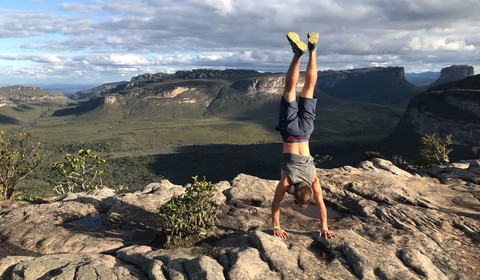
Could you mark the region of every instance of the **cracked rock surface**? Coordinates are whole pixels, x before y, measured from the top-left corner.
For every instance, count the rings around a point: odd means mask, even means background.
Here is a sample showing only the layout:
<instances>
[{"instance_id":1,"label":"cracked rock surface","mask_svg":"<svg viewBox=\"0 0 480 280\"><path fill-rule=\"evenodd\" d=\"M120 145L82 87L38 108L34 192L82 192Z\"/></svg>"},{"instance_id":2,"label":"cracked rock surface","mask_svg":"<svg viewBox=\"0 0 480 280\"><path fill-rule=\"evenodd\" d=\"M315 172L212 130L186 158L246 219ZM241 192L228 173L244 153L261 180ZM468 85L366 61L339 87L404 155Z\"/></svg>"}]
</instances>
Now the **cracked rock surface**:
<instances>
[{"instance_id":1,"label":"cracked rock surface","mask_svg":"<svg viewBox=\"0 0 480 280\"><path fill-rule=\"evenodd\" d=\"M295 208L292 195L287 193L281 207L281 221L289 236L285 241L272 236L270 207L277 181L240 174L231 182L216 182L218 192L215 199L220 206L219 227L189 246L164 248L156 217L157 210L174 195L181 194L185 189L166 180L148 185L140 191L116 192L106 189L54 198L43 204L16 202L0 205L0 279L480 279L480 168L476 160L431 168L420 175L408 173L381 159L374 159L353 167L348 166L332 169L318 169L326 203L329 208L329 225L339 236L334 239L324 239L318 236L319 224L315 204L305 209Z\"/></svg>"}]
</instances>

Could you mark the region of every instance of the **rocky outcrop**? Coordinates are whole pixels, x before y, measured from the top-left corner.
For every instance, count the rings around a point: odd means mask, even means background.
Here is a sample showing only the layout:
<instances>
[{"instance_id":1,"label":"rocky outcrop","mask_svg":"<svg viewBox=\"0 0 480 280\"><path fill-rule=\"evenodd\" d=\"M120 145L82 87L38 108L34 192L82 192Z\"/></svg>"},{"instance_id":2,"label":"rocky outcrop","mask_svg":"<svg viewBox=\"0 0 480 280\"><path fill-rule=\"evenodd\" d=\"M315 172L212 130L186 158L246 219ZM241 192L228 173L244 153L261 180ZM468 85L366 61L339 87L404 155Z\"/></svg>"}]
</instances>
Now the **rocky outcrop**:
<instances>
[{"instance_id":1,"label":"rocky outcrop","mask_svg":"<svg viewBox=\"0 0 480 280\"><path fill-rule=\"evenodd\" d=\"M201 79L210 78L233 79L241 79L247 77L257 76L262 75L267 75L270 73L261 73L254 70L229 69L222 70L203 69L192 69L194 70L178 71L172 75L178 79Z\"/></svg>"},{"instance_id":2,"label":"rocky outcrop","mask_svg":"<svg viewBox=\"0 0 480 280\"><path fill-rule=\"evenodd\" d=\"M430 85L430 87L435 86L441 84L457 81L461 80L474 75L474 68L473 66L465 65L452 65L452 66L444 68L441 71L440 76L435 82Z\"/></svg>"},{"instance_id":3,"label":"rocky outcrop","mask_svg":"<svg viewBox=\"0 0 480 280\"><path fill-rule=\"evenodd\" d=\"M335 239L323 239L318 236L318 215L313 204L306 209L295 208L292 196L287 193L282 205L282 225L290 235L286 240L273 237L270 223L270 206L277 181L260 179L241 173L231 182L219 182L216 200L220 207L218 228L190 247L163 248L157 231L156 214L160 206L173 196L183 192L185 188L166 181L150 184L140 191L119 193L107 189L55 198L43 204L14 203L0 208L0 238L9 251L0 251L0 279L45 279L54 277L61 279L180 279L478 279L480 275L479 259L480 253L480 196L479 187L480 168L477 160L432 168L423 176L408 173L383 160L364 161L356 168L348 166L334 169L318 169L326 202L329 207L330 226L339 236Z\"/></svg>"},{"instance_id":4,"label":"rocky outcrop","mask_svg":"<svg viewBox=\"0 0 480 280\"><path fill-rule=\"evenodd\" d=\"M335 97L343 99L384 104L407 104L413 95L420 91L417 87L409 83L405 78L403 67L375 67L371 68L367 68L337 71L320 71L318 74L317 88Z\"/></svg>"},{"instance_id":5,"label":"rocky outcrop","mask_svg":"<svg viewBox=\"0 0 480 280\"><path fill-rule=\"evenodd\" d=\"M33 87L23 86L18 85L14 86L4 87L0 88L0 107L5 106L13 106L17 105L21 103L64 103L67 101L67 97L61 93L47 91L37 87Z\"/></svg>"},{"instance_id":6,"label":"rocky outcrop","mask_svg":"<svg viewBox=\"0 0 480 280\"><path fill-rule=\"evenodd\" d=\"M241 80L231 85L231 87L237 90L242 96L257 97L264 95L279 95L283 94L285 79L285 75L283 74L265 77L261 77ZM304 77L302 74L297 85L298 90L302 89L304 82Z\"/></svg>"}]
</instances>

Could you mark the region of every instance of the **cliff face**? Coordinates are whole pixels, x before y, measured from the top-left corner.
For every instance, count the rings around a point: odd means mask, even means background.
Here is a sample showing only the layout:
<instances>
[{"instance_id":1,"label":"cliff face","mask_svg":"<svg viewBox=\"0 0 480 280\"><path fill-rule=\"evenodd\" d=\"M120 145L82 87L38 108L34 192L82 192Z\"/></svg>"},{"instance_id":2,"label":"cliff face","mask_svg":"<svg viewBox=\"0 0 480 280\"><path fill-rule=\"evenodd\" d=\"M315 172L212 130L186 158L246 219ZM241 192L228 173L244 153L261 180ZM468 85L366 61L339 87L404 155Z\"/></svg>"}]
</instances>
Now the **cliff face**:
<instances>
[{"instance_id":1,"label":"cliff face","mask_svg":"<svg viewBox=\"0 0 480 280\"><path fill-rule=\"evenodd\" d=\"M446 135L451 133L453 144L463 146L478 145L480 140L480 75L476 75L457 82L445 84L440 86L431 88L427 91L414 97L409 104L407 109L398 125L389 137L389 140L405 146L415 146L422 135L429 134Z\"/></svg>"},{"instance_id":2,"label":"cliff face","mask_svg":"<svg viewBox=\"0 0 480 280\"><path fill-rule=\"evenodd\" d=\"M60 102L62 103L67 101L67 97L64 94L44 90L40 88L34 87L21 86L17 85L17 86L4 87L0 88L0 106L14 106L20 103L33 103Z\"/></svg>"},{"instance_id":3,"label":"cliff face","mask_svg":"<svg viewBox=\"0 0 480 280\"><path fill-rule=\"evenodd\" d=\"M404 67L376 67L374 68L368 68L338 71L324 71L319 73L317 84L317 88L329 94L338 98L359 101L386 104L407 104L413 95L421 91L405 79L404 71Z\"/></svg>"},{"instance_id":4,"label":"cliff face","mask_svg":"<svg viewBox=\"0 0 480 280\"><path fill-rule=\"evenodd\" d=\"M429 86L435 86L440 84L452 82L464 79L464 78L475 75L474 74L474 68L473 66L463 65L452 65L452 66L444 68L441 70L440 77L432 84Z\"/></svg>"},{"instance_id":5,"label":"cliff face","mask_svg":"<svg viewBox=\"0 0 480 280\"><path fill-rule=\"evenodd\" d=\"M232 87L241 93L246 96L272 95L282 95L284 88L285 76L286 75L282 74L272 76L246 79L242 80L233 84ZM299 88L303 87L304 80L302 75L297 86Z\"/></svg>"}]
</instances>

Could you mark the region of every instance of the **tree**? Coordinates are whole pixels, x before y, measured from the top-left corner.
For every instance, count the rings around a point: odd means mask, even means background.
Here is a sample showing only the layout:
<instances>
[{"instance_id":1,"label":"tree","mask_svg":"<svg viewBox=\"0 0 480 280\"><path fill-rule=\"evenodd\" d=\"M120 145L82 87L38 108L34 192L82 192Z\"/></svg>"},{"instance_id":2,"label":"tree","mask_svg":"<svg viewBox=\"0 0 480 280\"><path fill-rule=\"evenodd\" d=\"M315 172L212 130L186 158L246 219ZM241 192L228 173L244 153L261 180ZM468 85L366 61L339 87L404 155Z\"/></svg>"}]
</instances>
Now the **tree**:
<instances>
[{"instance_id":1,"label":"tree","mask_svg":"<svg viewBox=\"0 0 480 280\"><path fill-rule=\"evenodd\" d=\"M5 132L0 130L0 199L10 199L15 193L15 188L18 181L26 177L41 161L42 157L38 151L39 143L31 143L30 138L31 134L27 131L16 131L13 136L9 137L6 136Z\"/></svg>"}]
</instances>

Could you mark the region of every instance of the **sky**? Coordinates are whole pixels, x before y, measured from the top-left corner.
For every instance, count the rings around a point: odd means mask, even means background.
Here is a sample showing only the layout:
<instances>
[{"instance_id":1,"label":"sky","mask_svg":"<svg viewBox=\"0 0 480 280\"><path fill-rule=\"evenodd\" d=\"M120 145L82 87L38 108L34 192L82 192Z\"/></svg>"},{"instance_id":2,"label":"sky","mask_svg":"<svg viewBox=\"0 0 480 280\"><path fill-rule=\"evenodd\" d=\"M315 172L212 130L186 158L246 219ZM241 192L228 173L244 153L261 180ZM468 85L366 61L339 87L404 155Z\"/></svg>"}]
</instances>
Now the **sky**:
<instances>
[{"instance_id":1,"label":"sky","mask_svg":"<svg viewBox=\"0 0 480 280\"><path fill-rule=\"evenodd\" d=\"M339 70L378 66L400 66L410 73L433 71L438 72L444 67L456 64L472 65L480 72L480 0L281 0L65 0L17 0L1 2L0 7L0 85L61 84L99 84L129 80L141 74L205 68L218 69L246 69L285 73L292 56L291 48L285 36L288 31L296 31L305 41L307 32L320 32L317 63L320 70ZM302 61L303 67L306 62L305 56Z\"/></svg>"}]
</instances>

